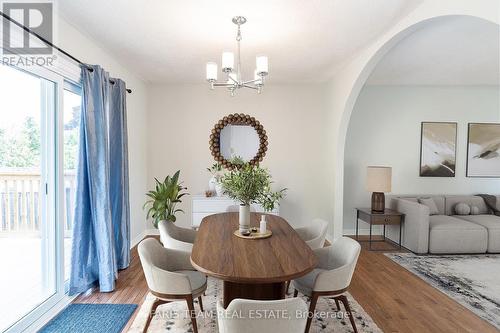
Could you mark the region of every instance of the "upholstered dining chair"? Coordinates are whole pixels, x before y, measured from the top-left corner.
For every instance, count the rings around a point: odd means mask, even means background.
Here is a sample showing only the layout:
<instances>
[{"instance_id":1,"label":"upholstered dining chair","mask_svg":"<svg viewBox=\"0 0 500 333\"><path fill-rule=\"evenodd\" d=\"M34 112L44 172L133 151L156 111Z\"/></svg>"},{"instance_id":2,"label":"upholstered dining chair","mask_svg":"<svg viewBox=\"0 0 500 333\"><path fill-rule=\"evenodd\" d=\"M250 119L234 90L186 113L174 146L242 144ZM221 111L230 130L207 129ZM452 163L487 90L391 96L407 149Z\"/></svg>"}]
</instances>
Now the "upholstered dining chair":
<instances>
[{"instance_id":1,"label":"upholstered dining chair","mask_svg":"<svg viewBox=\"0 0 500 333\"><path fill-rule=\"evenodd\" d=\"M232 300L225 310L219 300L217 304L218 323L219 327L219 333L256 333L275 333L279 332L296 333L303 333L306 325L307 309L306 303L301 298L288 298L288 299L268 301L237 299ZM274 311L273 315L263 316L270 313ZM289 318L284 316L285 312Z\"/></svg>"},{"instance_id":2,"label":"upholstered dining chair","mask_svg":"<svg viewBox=\"0 0 500 333\"><path fill-rule=\"evenodd\" d=\"M175 250L186 251L190 253L192 252L192 248L198 231L192 229L184 228L176 226L174 223L167 221L160 221L158 224L158 228L160 232L160 239L164 247Z\"/></svg>"},{"instance_id":3,"label":"upholstered dining chair","mask_svg":"<svg viewBox=\"0 0 500 333\"><path fill-rule=\"evenodd\" d=\"M191 317L194 333L198 332L194 307L193 299L198 298L201 310L203 311L202 296L207 287L207 281L206 276L195 270L190 263L190 252L174 250L164 248L155 238L148 238L140 242L138 246L138 251L150 293L156 297L143 332L146 332L156 310L159 305L182 299L186 300Z\"/></svg>"},{"instance_id":4,"label":"upholstered dining chair","mask_svg":"<svg viewBox=\"0 0 500 333\"><path fill-rule=\"evenodd\" d=\"M328 222L321 219L315 219L307 226L296 228L294 229L304 241L314 250L323 247L325 242L328 226Z\"/></svg>"},{"instance_id":5,"label":"upholstered dining chair","mask_svg":"<svg viewBox=\"0 0 500 333\"><path fill-rule=\"evenodd\" d=\"M348 314L354 332L357 332L357 330L347 298L345 295L349 287L361 249L360 243L348 237L342 237L333 243L330 247L313 250L318 259L318 267L308 274L300 278L293 280L292 284L295 289L294 294L296 298L299 292L311 298L307 323L305 332L309 332L313 315L317 301L320 296L333 297L339 310L340 310L339 300L343 304Z\"/></svg>"},{"instance_id":6,"label":"upholstered dining chair","mask_svg":"<svg viewBox=\"0 0 500 333\"><path fill-rule=\"evenodd\" d=\"M313 250L324 247L328 226L328 222L321 219L313 219L310 225L302 227L295 228L295 230L298 234L301 239ZM286 289L287 295L289 291L290 280L286 284Z\"/></svg>"}]
</instances>

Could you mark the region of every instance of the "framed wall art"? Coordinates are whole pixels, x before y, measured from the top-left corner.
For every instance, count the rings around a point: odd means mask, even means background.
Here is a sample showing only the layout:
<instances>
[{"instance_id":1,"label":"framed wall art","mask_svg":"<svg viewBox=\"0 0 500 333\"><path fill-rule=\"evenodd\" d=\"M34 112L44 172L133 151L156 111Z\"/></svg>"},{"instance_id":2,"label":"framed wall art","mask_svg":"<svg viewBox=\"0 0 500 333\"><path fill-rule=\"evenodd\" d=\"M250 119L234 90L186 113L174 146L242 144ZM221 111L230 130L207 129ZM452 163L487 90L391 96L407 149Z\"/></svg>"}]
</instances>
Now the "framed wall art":
<instances>
[{"instance_id":1,"label":"framed wall art","mask_svg":"<svg viewBox=\"0 0 500 333\"><path fill-rule=\"evenodd\" d=\"M500 178L500 123L469 123L468 130L467 159L467 177L482 177L486 178L491 177L496 178Z\"/></svg>"},{"instance_id":2,"label":"framed wall art","mask_svg":"<svg viewBox=\"0 0 500 333\"><path fill-rule=\"evenodd\" d=\"M420 177L455 177L456 163L457 126L457 123L451 122L422 122L421 127L421 145L420 168Z\"/></svg>"}]
</instances>

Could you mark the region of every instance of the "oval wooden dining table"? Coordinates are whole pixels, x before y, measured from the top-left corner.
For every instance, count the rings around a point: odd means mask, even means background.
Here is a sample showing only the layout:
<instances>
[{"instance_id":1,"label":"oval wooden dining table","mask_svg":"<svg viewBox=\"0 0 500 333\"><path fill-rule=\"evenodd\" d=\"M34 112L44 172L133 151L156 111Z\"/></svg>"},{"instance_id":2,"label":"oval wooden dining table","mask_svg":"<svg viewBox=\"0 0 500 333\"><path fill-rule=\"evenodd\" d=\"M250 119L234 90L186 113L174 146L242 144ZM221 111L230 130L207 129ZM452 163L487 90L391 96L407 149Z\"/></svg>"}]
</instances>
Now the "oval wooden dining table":
<instances>
[{"instance_id":1,"label":"oval wooden dining table","mask_svg":"<svg viewBox=\"0 0 500 333\"><path fill-rule=\"evenodd\" d=\"M198 270L210 276L223 280L223 304L225 309L233 299L239 298L261 300L274 300L286 298L286 282L304 275L313 270L317 264L316 257L310 248L284 219L278 216L266 214L267 228L272 231L272 236L264 239L245 239L238 237L233 234L238 228L238 213L230 213L213 214L204 218L201 223L191 254L191 263ZM258 228L260 213L251 213L251 225Z\"/></svg>"}]
</instances>

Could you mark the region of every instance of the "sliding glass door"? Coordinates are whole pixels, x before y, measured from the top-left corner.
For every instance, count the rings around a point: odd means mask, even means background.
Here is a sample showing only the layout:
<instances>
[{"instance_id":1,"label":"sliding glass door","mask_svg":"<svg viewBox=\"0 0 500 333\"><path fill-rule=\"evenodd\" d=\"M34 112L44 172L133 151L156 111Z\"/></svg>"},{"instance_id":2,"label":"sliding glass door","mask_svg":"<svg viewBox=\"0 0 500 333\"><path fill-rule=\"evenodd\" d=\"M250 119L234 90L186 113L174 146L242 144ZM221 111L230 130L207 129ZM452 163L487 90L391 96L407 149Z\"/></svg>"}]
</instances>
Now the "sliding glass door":
<instances>
[{"instance_id":1,"label":"sliding glass door","mask_svg":"<svg viewBox=\"0 0 500 333\"><path fill-rule=\"evenodd\" d=\"M56 227L54 215L55 201L49 193L49 187L53 186L54 154L54 117L56 104L56 83L35 75L5 66L0 66L0 264L2 268L0 277L0 333L57 293Z\"/></svg>"},{"instance_id":2,"label":"sliding glass door","mask_svg":"<svg viewBox=\"0 0 500 333\"><path fill-rule=\"evenodd\" d=\"M69 282L71 254L72 237L75 203L76 181L76 171L78 163L78 159L80 135L81 97L81 87L65 81L63 92L63 155L63 178L62 183L63 189L63 210L62 208L63 217L61 220L63 227L64 273L64 279L66 286Z\"/></svg>"},{"instance_id":3,"label":"sliding glass door","mask_svg":"<svg viewBox=\"0 0 500 333\"><path fill-rule=\"evenodd\" d=\"M64 81L64 77L42 68L31 68L27 71L0 65L0 295L0 332L9 331L15 332L22 331L65 297L65 282L69 279L76 170L79 141L79 126L81 95L80 86Z\"/></svg>"}]
</instances>

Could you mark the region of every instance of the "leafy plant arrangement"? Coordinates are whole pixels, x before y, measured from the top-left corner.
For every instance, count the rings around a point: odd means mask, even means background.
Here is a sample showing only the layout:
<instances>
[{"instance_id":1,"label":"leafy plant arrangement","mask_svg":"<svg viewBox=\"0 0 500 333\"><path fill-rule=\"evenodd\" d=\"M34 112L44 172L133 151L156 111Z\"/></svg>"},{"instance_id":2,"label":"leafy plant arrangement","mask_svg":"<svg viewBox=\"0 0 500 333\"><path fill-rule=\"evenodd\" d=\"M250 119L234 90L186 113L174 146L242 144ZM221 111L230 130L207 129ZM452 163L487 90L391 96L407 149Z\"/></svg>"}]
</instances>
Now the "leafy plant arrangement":
<instances>
[{"instance_id":1,"label":"leafy plant arrangement","mask_svg":"<svg viewBox=\"0 0 500 333\"><path fill-rule=\"evenodd\" d=\"M176 218L175 214L179 212L185 213L184 211L176 208L177 204L182 202L181 198L189 193L183 192L188 189L182 185L182 182L179 182L180 169L172 177L167 176L163 182L161 182L155 178L156 184L155 189L145 194L151 199L145 202L143 209L149 207L147 214L147 218L153 218L153 224L156 229L158 226L158 222L164 220L175 222Z\"/></svg>"},{"instance_id":2,"label":"leafy plant arrangement","mask_svg":"<svg viewBox=\"0 0 500 333\"><path fill-rule=\"evenodd\" d=\"M271 187L272 181L270 173L267 169L252 165L248 163L242 163L240 167L225 174L221 181L223 187L224 193L228 195L231 199L238 201L243 205L247 206L253 203L260 204L267 211L271 211L276 205L285 195L287 189L282 189L276 192L271 191Z\"/></svg>"},{"instance_id":3,"label":"leafy plant arrangement","mask_svg":"<svg viewBox=\"0 0 500 333\"><path fill-rule=\"evenodd\" d=\"M211 167L207 168L207 171L212 174L213 177L218 181L222 178L223 174L223 168L222 164L218 163L214 163Z\"/></svg>"},{"instance_id":4,"label":"leafy plant arrangement","mask_svg":"<svg viewBox=\"0 0 500 333\"><path fill-rule=\"evenodd\" d=\"M266 212L271 212L276 206L286 195L287 188L274 192L273 193L270 189L265 191L262 195L259 200L259 204L263 207Z\"/></svg>"}]
</instances>

